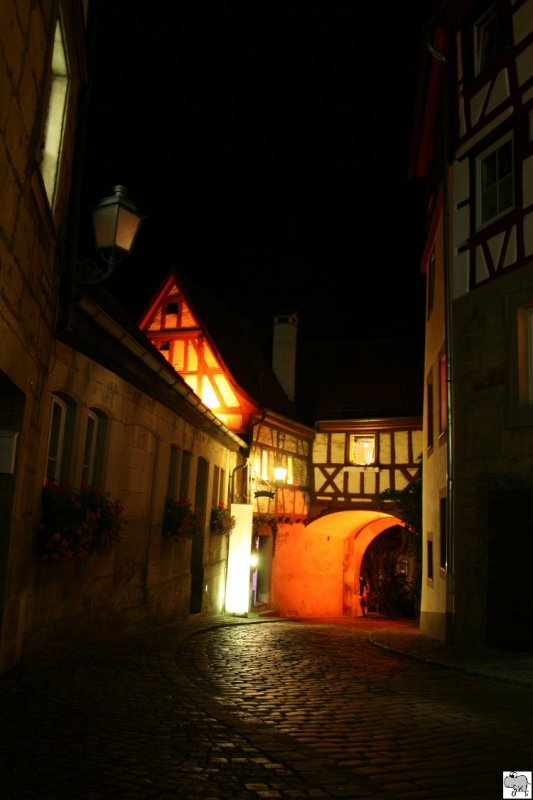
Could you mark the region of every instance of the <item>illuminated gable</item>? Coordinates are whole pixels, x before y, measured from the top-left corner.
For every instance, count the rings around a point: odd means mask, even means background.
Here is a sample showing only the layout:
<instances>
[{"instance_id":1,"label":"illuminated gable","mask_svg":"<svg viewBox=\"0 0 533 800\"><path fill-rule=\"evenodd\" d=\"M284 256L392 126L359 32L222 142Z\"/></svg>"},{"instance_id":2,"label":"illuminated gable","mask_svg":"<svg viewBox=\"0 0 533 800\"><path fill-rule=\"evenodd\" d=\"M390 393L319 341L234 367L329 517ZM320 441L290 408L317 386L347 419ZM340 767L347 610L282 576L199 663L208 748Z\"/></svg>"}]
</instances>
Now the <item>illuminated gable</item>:
<instances>
[{"instance_id":1,"label":"illuminated gable","mask_svg":"<svg viewBox=\"0 0 533 800\"><path fill-rule=\"evenodd\" d=\"M185 297L171 275L167 280L152 306L140 323L140 327L161 353L169 362L206 406L231 430L237 433L245 430L249 414L253 407L236 385L231 375L214 350Z\"/></svg>"}]
</instances>

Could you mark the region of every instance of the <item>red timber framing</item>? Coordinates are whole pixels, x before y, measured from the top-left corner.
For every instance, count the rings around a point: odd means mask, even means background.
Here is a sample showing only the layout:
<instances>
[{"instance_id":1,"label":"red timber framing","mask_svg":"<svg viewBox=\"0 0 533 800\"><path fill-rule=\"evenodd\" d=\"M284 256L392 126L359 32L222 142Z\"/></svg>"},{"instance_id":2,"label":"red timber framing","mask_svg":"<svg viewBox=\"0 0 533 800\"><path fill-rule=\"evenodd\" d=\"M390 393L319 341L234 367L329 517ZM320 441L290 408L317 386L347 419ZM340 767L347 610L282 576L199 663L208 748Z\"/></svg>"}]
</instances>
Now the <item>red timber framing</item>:
<instances>
[{"instance_id":1,"label":"red timber framing","mask_svg":"<svg viewBox=\"0 0 533 800\"><path fill-rule=\"evenodd\" d=\"M187 297L177 284L174 276L170 273L152 304L139 323L140 328L186 382L203 403L234 433L242 433L246 431L251 413L257 411L255 404L236 383L199 319Z\"/></svg>"}]
</instances>

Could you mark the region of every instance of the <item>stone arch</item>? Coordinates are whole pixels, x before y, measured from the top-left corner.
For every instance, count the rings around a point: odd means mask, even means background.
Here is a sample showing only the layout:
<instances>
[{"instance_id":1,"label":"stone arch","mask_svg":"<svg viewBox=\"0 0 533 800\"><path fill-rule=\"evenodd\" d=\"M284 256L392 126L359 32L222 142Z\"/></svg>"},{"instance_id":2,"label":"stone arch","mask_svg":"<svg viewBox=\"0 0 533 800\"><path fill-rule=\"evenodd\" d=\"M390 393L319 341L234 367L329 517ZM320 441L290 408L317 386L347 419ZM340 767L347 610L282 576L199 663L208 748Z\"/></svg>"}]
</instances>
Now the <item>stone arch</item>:
<instances>
[{"instance_id":1,"label":"stone arch","mask_svg":"<svg viewBox=\"0 0 533 800\"><path fill-rule=\"evenodd\" d=\"M401 520L392 515L370 510L337 512L323 516L306 526L295 525L288 527L279 538L272 574L272 603L282 616L331 617L355 616L360 614L359 603L355 601L354 588L358 584L360 568L364 554L368 546L380 533L391 527L403 524Z\"/></svg>"}]
</instances>

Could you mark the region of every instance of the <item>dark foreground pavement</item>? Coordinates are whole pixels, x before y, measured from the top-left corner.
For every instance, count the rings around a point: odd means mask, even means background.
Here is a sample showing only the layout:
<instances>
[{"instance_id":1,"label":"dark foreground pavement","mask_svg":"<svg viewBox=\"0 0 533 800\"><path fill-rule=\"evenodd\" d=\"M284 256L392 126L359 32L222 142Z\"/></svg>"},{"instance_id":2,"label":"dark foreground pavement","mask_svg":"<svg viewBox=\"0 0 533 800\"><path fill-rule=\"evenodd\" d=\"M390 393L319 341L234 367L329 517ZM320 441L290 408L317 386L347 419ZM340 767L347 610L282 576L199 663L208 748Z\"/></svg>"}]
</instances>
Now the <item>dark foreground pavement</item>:
<instances>
[{"instance_id":1,"label":"dark foreground pavement","mask_svg":"<svg viewBox=\"0 0 533 800\"><path fill-rule=\"evenodd\" d=\"M469 799L502 797L502 770L532 770L533 655L456 650L428 640L409 622L380 619L291 621L252 615L246 618L197 616L165 630L119 640L57 645L25 658L19 666L0 678L0 797L18 800L98 800L102 798L176 800L256 800L260 798L328 798Z\"/></svg>"}]
</instances>

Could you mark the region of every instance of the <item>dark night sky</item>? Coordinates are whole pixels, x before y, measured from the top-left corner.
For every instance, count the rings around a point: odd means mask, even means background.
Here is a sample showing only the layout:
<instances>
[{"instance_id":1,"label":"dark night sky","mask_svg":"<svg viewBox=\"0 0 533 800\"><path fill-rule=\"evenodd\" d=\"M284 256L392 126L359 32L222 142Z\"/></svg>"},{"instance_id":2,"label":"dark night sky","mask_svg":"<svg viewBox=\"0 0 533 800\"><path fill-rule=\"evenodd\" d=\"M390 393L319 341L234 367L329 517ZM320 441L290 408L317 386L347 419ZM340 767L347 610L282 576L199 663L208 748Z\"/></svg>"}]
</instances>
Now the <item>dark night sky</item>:
<instances>
[{"instance_id":1,"label":"dark night sky","mask_svg":"<svg viewBox=\"0 0 533 800\"><path fill-rule=\"evenodd\" d=\"M175 266L212 290L245 316L269 324L274 313L298 310L301 335L308 338L422 335L425 282L419 271L421 248L421 206L418 187L406 179L423 21L432 5L431 0L386 0L366 6L361 2L200 2L193 0L178 3L95 0L106 34L98 33L84 189L85 202L91 205L120 182L147 216L132 254L108 286L134 315L142 311L170 266Z\"/></svg>"}]
</instances>

